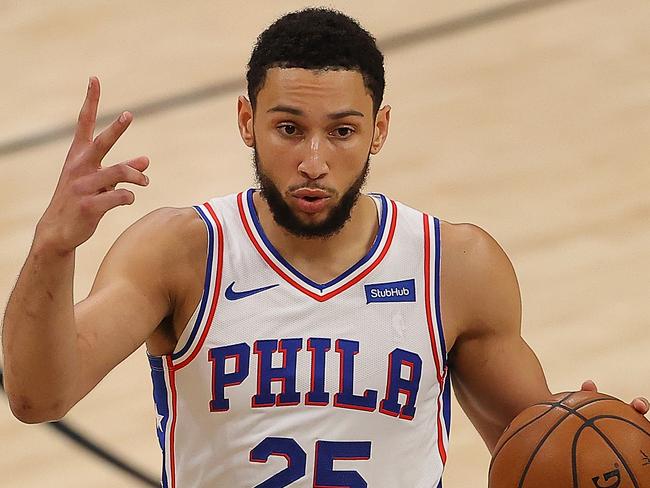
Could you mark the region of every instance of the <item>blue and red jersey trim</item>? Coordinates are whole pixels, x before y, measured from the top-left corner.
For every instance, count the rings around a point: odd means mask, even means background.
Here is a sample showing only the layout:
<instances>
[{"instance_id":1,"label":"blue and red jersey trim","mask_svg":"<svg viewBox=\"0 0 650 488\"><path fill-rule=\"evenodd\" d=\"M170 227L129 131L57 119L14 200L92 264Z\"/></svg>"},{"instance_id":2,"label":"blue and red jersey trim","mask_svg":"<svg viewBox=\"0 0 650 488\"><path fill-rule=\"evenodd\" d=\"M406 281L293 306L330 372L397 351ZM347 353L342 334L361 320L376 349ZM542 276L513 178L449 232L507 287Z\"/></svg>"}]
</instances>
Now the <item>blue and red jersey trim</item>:
<instances>
[{"instance_id":1,"label":"blue and red jersey trim","mask_svg":"<svg viewBox=\"0 0 650 488\"><path fill-rule=\"evenodd\" d=\"M343 273L334 279L324 284L317 283L303 275L284 259L267 237L262 227L253 202L254 189L249 189L244 195L244 191L236 196L240 217L244 228L252 244L266 263L284 280L296 289L318 301L325 301L339 294L360 281L372 271L383 260L389 249L394 235L397 219L397 207L394 201L387 199L384 195L373 194L373 198L378 198L381 206L379 228L373 244L368 252L364 257Z\"/></svg>"},{"instance_id":2,"label":"blue and red jersey trim","mask_svg":"<svg viewBox=\"0 0 650 488\"><path fill-rule=\"evenodd\" d=\"M154 402L157 414L161 417L157 434L163 457L161 484L162 488L176 488L175 463L175 432L177 412L177 397L175 383L175 373L172 363L171 356L158 357L154 356L148 356L150 365L153 388Z\"/></svg>"},{"instance_id":3,"label":"blue and red jersey trim","mask_svg":"<svg viewBox=\"0 0 650 488\"><path fill-rule=\"evenodd\" d=\"M424 252L424 279L426 316L436 373L440 389L437 400L438 408L437 430L438 450L444 467L447 457L447 444L450 430L451 414L450 384L447 365L447 355L441 316L440 292L441 246L439 219L433 217L433 237L434 241L433 266L433 293L432 295L431 230L430 216L423 214ZM432 310L432 296L435 304L435 322Z\"/></svg>"},{"instance_id":4,"label":"blue and red jersey trim","mask_svg":"<svg viewBox=\"0 0 650 488\"><path fill-rule=\"evenodd\" d=\"M181 349L171 355L175 370L183 367L195 358L206 338L213 321L218 303L221 288L224 250L224 238L222 225L211 204L207 202L201 206L194 207L198 214L205 223L208 234L208 251L203 292L197 316L191 327L191 331L186 342ZM216 249L216 268L214 265L215 251Z\"/></svg>"},{"instance_id":5,"label":"blue and red jersey trim","mask_svg":"<svg viewBox=\"0 0 650 488\"><path fill-rule=\"evenodd\" d=\"M191 326L191 330L185 343L177 352L164 356L148 356L154 388L154 401L158 415L162 416L158 438L163 454L162 488L176 488L175 443L175 435L177 411L176 372L191 362L198 354L207 336L214 319L221 288L223 264L224 244L223 228L211 204L207 202L203 205L193 207L205 223L208 234L208 253L203 293L196 319ZM216 267L214 262L216 257Z\"/></svg>"}]
</instances>

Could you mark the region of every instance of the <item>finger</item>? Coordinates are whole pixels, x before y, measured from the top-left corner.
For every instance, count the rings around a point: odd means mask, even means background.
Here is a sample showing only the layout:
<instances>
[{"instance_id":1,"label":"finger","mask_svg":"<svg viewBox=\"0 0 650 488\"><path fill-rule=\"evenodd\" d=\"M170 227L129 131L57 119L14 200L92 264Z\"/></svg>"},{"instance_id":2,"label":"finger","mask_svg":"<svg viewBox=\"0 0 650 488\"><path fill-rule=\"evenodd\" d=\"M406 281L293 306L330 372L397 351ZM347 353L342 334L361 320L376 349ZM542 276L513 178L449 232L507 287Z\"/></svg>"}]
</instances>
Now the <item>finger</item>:
<instances>
[{"instance_id":1,"label":"finger","mask_svg":"<svg viewBox=\"0 0 650 488\"><path fill-rule=\"evenodd\" d=\"M126 130L130 124L133 118L132 114L129 112L123 112L114 122L97 136L94 140L94 145L98 153L100 159L104 157Z\"/></svg>"},{"instance_id":2,"label":"finger","mask_svg":"<svg viewBox=\"0 0 650 488\"><path fill-rule=\"evenodd\" d=\"M97 109L100 95L100 87L99 80L95 77L90 77L86 97L79 114L73 144L92 141L94 132L97 113Z\"/></svg>"},{"instance_id":3,"label":"finger","mask_svg":"<svg viewBox=\"0 0 650 488\"><path fill-rule=\"evenodd\" d=\"M581 390L584 391L590 391L597 392L597 387L595 383L591 380L587 380L582 383Z\"/></svg>"},{"instance_id":4,"label":"finger","mask_svg":"<svg viewBox=\"0 0 650 488\"><path fill-rule=\"evenodd\" d=\"M632 406L640 413L645 415L650 409L650 403L647 399L642 397L639 397L634 399L631 403Z\"/></svg>"},{"instance_id":5,"label":"finger","mask_svg":"<svg viewBox=\"0 0 650 488\"><path fill-rule=\"evenodd\" d=\"M113 190L117 184L124 183L130 183L142 186L147 186L149 182L148 177L138 170L134 168L127 163L121 163L110 167L104 168L90 175L80 178L76 188L83 194L94 194L102 191Z\"/></svg>"},{"instance_id":6,"label":"finger","mask_svg":"<svg viewBox=\"0 0 650 488\"><path fill-rule=\"evenodd\" d=\"M150 161L147 156L140 156L124 163L135 169L139 171L144 171L149 167Z\"/></svg>"},{"instance_id":7,"label":"finger","mask_svg":"<svg viewBox=\"0 0 650 488\"><path fill-rule=\"evenodd\" d=\"M135 194L127 189L121 188L101 193L94 197L93 198L93 207L100 217L110 210L116 207L126 205L131 205L135 200Z\"/></svg>"}]
</instances>

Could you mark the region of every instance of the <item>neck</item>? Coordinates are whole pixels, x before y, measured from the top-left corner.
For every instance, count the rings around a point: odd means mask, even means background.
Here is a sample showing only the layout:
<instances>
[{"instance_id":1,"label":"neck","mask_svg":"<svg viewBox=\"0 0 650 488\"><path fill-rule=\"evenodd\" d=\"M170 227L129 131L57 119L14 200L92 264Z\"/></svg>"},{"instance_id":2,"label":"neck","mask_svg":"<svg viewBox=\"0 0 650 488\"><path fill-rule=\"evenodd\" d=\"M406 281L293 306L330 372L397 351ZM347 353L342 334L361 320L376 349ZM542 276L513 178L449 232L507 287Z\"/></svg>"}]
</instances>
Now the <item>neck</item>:
<instances>
[{"instance_id":1,"label":"neck","mask_svg":"<svg viewBox=\"0 0 650 488\"><path fill-rule=\"evenodd\" d=\"M338 234L325 238L306 238L295 236L276 223L266 202L259 193L255 191L253 201L259 217L260 223L267 237L284 258L304 274L315 281L323 283L335 278L359 260L367 253L375 239L378 228L378 222L376 205L371 197L361 194L352 210L350 218Z\"/></svg>"}]
</instances>

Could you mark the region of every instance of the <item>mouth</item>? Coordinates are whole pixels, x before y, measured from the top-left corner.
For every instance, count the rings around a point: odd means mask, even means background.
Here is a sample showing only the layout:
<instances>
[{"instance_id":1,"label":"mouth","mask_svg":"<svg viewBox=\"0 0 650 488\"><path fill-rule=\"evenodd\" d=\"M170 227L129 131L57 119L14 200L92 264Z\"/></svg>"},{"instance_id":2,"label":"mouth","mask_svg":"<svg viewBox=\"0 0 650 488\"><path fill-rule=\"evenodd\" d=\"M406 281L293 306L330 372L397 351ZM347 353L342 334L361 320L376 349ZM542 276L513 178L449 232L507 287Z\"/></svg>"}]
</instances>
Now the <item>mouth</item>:
<instances>
[{"instance_id":1,"label":"mouth","mask_svg":"<svg viewBox=\"0 0 650 488\"><path fill-rule=\"evenodd\" d=\"M296 199L298 208L302 211L309 214L314 214L321 211L325 208L327 201L331 198L327 191L319 189L313 189L303 188L290 193L291 196Z\"/></svg>"},{"instance_id":2,"label":"mouth","mask_svg":"<svg viewBox=\"0 0 650 488\"><path fill-rule=\"evenodd\" d=\"M302 188L289 193L293 196L299 198L315 199L320 198L325 198L330 196L328 192L322 189Z\"/></svg>"}]
</instances>

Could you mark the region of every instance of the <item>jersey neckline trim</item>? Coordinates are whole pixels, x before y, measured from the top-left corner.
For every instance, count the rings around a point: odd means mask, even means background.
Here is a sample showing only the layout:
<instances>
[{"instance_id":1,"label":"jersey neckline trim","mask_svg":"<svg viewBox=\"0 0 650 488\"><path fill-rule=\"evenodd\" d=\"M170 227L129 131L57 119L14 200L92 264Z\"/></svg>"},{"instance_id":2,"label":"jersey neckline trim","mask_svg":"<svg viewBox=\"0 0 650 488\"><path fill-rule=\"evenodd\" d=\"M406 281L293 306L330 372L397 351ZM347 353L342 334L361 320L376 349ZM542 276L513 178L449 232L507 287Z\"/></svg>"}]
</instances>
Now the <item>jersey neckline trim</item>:
<instances>
[{"instance_id":1,"label":"jersey neckline trim","mask_svg":"<svg viewBox=\"0 0 650 488\"><path fill-rule=\"evenodd\" d=\"M397 216L397 208L395 202L378 193L369 194L378 202L380 210L379 227L372 245L367 254L340 275L327 283L321 284L317 283L303 275L285 259L269 240L263 229L253 202L254 189L250 189L237 195L237 201L241 220L247 234L255 248L264 260L287 282L304 293L319 301L324 301L352 286L364 277L381 262L391 244L395 229Z\"/></svg>"}]
</instances>

